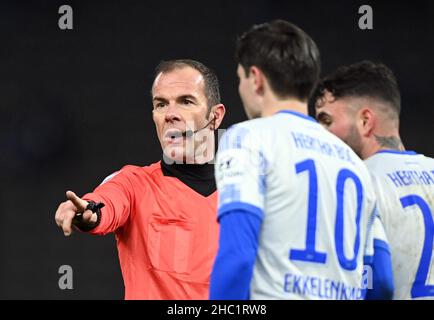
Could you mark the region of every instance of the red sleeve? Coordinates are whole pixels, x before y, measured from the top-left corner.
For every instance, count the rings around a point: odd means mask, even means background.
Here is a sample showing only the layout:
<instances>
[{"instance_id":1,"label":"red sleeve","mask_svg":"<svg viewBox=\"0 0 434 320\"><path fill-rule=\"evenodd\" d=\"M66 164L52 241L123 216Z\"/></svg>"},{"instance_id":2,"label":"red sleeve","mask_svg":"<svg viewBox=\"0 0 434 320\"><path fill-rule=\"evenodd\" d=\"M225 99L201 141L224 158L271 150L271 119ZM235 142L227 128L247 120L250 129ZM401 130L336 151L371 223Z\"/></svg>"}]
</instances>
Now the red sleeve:
<instances>
[{"instance_id":1,"label":"red sleeve","mask_svg":"<svg viewBox=\"0 0 434 320\"><path fill-rule=\"evenodd\" d=\"M119 171L106 178L103 183L96 188L93 192L87 194L82 197L85 200L92 200L96 202L102 202L106 205L102 209L101 220L99 225L87 233L93 234L102 235L115 231L124 225L129 218L134 195L130 172L132 167L130 166L126 166Z\"/></svg>"}]
</instances>

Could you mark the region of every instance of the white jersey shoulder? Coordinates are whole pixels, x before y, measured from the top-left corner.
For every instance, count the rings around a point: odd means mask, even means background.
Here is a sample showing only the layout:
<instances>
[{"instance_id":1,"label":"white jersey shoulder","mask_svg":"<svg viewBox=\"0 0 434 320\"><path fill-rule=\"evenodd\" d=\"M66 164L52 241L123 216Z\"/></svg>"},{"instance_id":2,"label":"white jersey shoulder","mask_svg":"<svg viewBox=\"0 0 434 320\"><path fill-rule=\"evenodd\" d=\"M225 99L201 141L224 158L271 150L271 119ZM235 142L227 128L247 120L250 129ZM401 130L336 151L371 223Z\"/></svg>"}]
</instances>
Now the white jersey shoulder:
<instances>
[{"instance_id":1,"label":"white jersey shoulder","mask_svg":"<svg viewBox=\"0 0 434 320\"><path fill-rule=\"evenodd\" d=\"M434 223L434 159L412 152L381 151L365 161L372 176L372 180L377 193L378 203L378 210L383 222L389 242L392 258L395 288L394 299L434 299L434 263L433 259Z\"/></svg>"},{"instance_id":2,"label":"white jersey shoulder","mask_svg":"<svg viewBox=\"0 0 434 320\"><path fill-rule=\"evenodd\" d=\"M216 178L219 191L219 218L234 209L245 210L258 216L262 221L258 253L251 285L251 299L357 299L362 297L361 283L364 256L372 254L372 239L369 234L375 215L375 195L366 166L348 146L321 126L312 118L286 110L270 117L243 122L229 129L220 141L216 167Z\"/></svg>"}]
</instances>

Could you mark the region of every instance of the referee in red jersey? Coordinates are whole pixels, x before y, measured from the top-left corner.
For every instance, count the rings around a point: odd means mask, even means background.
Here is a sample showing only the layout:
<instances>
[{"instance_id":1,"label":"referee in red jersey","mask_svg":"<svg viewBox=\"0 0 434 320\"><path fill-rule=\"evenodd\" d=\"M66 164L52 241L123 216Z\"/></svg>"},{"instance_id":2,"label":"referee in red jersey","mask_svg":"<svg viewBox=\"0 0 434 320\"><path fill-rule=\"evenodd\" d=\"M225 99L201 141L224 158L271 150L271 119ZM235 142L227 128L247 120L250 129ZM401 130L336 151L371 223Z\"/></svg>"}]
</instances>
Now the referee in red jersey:
<instances>
[{"instance_id":1,"label":"referee in red jersey","mask_svg":"<svg viewBox=\"0 0 434 320\"><path fill-rule=\"evenodd\" d=\"M225 113L225 107L220 102L219 85L215 73L203 64L193 60L172 60L160 63L156 69L155 79L152 88L153 118L163 151L163 160L148 166L142 167L128 165L106 178L101 185L81 198L71 191L66 192L67 201L60 204L55 215L56 223L68 237L75 228L91 234L103 235L111 232L115 233L124 283L126 299L208 299L210 275L218 245L217 196L212 161L214 157L215 131L220 125Z\"/></svg>"}]
</instances>

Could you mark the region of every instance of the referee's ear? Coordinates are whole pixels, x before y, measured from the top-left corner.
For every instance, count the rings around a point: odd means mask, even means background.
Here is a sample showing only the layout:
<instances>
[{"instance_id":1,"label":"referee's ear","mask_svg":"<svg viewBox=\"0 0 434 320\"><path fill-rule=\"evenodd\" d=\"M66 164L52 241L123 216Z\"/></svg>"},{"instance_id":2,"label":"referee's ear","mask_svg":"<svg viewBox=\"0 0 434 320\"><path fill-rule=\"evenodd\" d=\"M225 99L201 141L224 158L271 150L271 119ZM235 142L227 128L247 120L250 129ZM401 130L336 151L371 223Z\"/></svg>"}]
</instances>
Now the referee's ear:
<instances>
[{"instance_id":1,"label":"referee's ear","mask_svg":"<svg viewBox=\"0 0 434 320\"><path fill-rule=\"evenodd\" d=\"M214 106L213 105L212 111L211 111L213 119L211 127L212 130L217 130L220 126L222 122L225 115L225 106L222 104L218 104Z\"/></svg>"}]
</instances>

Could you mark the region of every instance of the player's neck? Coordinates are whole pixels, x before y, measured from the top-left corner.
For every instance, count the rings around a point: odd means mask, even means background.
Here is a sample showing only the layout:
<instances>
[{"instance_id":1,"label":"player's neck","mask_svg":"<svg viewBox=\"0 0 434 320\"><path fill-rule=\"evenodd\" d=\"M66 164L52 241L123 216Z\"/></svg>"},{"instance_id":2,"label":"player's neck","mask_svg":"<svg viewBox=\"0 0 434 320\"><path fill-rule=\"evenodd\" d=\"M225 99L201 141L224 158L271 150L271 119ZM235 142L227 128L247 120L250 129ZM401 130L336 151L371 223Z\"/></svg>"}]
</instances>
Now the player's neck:
<instances>
[{"instance_id":1,"label":"player's neck","mask_svg":"<svg viewBox=\"0 0 434 320\"><path fill-rule=\"evenodd\" d=\"M268 99L264 99L264 105L262 109L261 117L266 117L271 116L282 110L288 110L297 112L303 114L308 115L308 107L306 102L302 102L298 100L294 99L283 99L281 100L274 97L269 97Z\"/></svg>"},{"instance_id":2,"label":"player's neck","mask_svg":"<svg viewBox=\"0 0 434 320\"><path fill-rule=\"evenodd\" d=\"M390 131L375 132L370 139L371 143L365 144L365 148L364 148L362 157L365 159L375 154L380 151L384 150L403 151L407 150L403 144L399 134L399 130L388 130Z\"/></svg>"}]
</instances>

